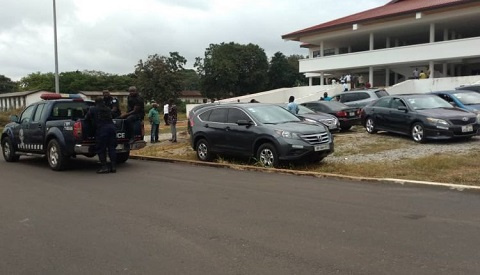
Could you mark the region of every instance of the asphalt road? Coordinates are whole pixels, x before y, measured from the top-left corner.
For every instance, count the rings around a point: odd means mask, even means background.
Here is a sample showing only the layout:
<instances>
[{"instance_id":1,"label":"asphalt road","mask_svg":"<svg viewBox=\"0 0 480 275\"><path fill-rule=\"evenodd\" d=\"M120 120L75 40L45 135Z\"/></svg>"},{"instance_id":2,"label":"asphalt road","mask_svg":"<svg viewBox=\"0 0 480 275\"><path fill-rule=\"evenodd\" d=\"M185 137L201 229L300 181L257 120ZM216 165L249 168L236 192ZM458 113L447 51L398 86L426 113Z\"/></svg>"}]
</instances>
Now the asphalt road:
<instances>
[{"instance_id":1,"label":"asphalt road","mask_svg":"<svg viewBox=\"0 0 480 275\"><path fill-rule=\"evenodd\" d=\"M75 160L75 169L64 172L52 172L44 160L23 158L17 163L0 162L0 274L362 274L480 274L480 194L441 189L325 179L155 162L132 160L119 167L116 174L96 175L96 161L83 159Z\"/></svg>"}]
</instances>

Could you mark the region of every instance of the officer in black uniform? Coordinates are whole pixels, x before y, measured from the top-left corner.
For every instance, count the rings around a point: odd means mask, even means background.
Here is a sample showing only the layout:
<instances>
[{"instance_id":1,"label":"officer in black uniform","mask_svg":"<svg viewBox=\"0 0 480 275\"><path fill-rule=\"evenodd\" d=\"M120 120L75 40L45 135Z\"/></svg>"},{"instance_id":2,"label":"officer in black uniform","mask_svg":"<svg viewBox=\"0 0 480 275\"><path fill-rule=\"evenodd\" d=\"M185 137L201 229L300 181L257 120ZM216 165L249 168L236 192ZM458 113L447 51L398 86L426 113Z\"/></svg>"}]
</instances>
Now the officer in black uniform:
<instances>
[{"instance_id":1,"label":"officer in black uniform","mask_svg":"<svg viewBox=\"0 0 480 275\"><path fill-rule=\"evenodd\" d=\"M95 134L96 142L96 152L101 163L101 168L96 173L116 173L116 153L115 149L116 145L116 129L113 122L111 109L105 105L103 98L100 97L95 100L95 106L91 107L87 113L85 119L91 122L96 130ZM109 168L107 164L107 150L111 163Z\"/></svg>"},{"instance_id":2,"label":"officer in black uniform","mask_svg":"<svg viewBox=\"0 0 480 275\"><path fill-rule=\"evenodd\" d=\"M118 100L116 97L112 97L109 91L103 91L103 96L104 104L111 109L113 118L117 118L120 117L121 113Z\"/></svg>"},{"instance_id":3,"label":"officer in black uniform","mask_svg":"<svg viewBox=\"0 0 480 275\"><path fill-rule=\"evenodd\" d=\"M129 95L127 99L127 112L119 117L126 119L128 134L131 144L134 140L135 124L140 123L143 119L145 114L144 107L144 100L139 94L135 86L131 86L129 89Z\"/></svg>"}]
</instances>

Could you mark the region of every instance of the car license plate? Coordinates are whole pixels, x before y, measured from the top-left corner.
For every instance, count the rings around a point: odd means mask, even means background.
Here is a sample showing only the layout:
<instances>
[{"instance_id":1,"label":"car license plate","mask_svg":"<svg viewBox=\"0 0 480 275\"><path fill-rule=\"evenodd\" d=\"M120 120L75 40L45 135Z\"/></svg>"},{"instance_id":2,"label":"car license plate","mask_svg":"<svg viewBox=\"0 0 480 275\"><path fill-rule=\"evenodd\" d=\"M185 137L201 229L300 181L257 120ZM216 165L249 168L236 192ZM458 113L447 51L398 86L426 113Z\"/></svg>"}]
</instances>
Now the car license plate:
<instances>
[{"instance_id":1,"label":"car license plate","mask_svg":"<svg viewBox=\"0 0 480 275\"><path fill-rule=\"evenodd\" d=\"M315 145L314 150L315 151L320 151L329 149L329 144L322 144L320 145Z\"/></svg>"},{"instance_id":2,"label":"car license plate","mask_svg":"<svg viewBox=\"0 0 480 275\"><path fill-rule=\"evenodd\" d=\"M462 126L462 132L472 132L473 130L473 126L471 125L464 125L466 126Z\"/></svg>"},{"instance_id":3,"label":"car license plate","mask_svg":"<svg viewBox=\"0 0 480 275\"><path fill-rule=\"evenodd\" d=\"M349 116L355 116L355 112L349 112Z\"/></svg>"}]
</instances>

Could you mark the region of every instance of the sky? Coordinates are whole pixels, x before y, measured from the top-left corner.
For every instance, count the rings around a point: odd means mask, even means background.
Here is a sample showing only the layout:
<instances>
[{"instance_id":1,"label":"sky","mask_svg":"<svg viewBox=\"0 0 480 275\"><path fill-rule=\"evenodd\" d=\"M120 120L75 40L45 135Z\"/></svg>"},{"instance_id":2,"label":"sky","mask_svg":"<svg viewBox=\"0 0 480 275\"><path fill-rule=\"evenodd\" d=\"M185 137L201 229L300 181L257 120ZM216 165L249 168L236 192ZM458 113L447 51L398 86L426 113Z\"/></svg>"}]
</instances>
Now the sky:
<instances>
[{"instance_id":1,"label":"sky","mask_svg":"<svg viewBox=\"0 0 480 275\"><path fill-rule=\"evenodd\" d=\"M145 60L151 55L169 56L169 52L177 52L188 60L185 68L192 68L196 57L204 57L204 53L210 44L216 44L233 42L243 44L253 43L264 49L269 60L276 52L281 52L287 56L294 54L307 55L307 49L300 49L300 42L284 41L280 36L296 31L386 4L390 0L305 0L301 1L287 0L114 0L56 0L57 39L59 72L92 70L115 74L126 74L134 72L135 66L141 60ZM0 74L17 81L31 73L39 72L46 73L55 71L53 0L0 0Z\"/></svg>"}]
</instances>

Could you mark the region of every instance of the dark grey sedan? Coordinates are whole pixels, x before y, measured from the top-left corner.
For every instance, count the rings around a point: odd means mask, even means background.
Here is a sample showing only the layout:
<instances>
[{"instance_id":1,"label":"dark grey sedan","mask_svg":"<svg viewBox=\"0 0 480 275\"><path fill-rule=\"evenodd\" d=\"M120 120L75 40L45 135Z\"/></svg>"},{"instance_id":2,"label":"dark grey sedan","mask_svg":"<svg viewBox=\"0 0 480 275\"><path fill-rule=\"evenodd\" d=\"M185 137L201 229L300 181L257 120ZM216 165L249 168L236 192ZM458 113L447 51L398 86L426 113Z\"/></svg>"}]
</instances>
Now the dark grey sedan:
<instances>
[{"instance_id":1,"label":"dark grey sedan","mask_svg":"<svg viewBox=\"0 0 480 275\"><path fill-rule=\"evenodd\" d=\"M476 135L479 127L477 115L474 113L454 107L449 103L436 95L430 94L413 94L409 95L398 95L382 97L375 102L364 107L361 115L362 123L365 127L367 132L372 134L380 130L408 135L416 142L423 142L428 139L469 138Z\"/></svg>"}]
</instances>

